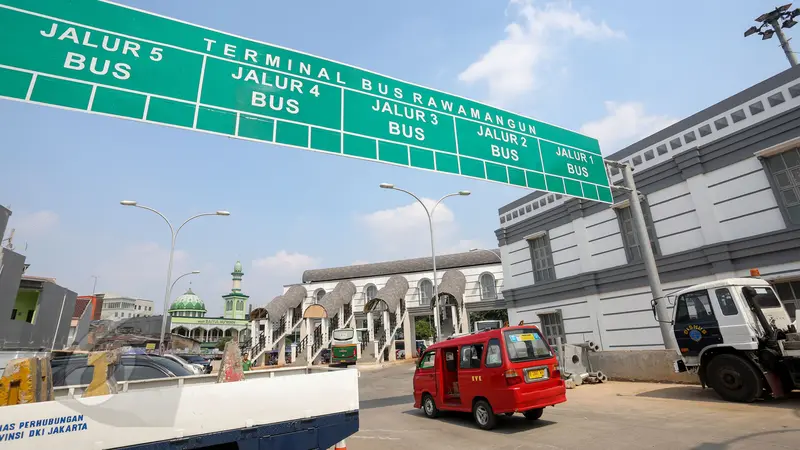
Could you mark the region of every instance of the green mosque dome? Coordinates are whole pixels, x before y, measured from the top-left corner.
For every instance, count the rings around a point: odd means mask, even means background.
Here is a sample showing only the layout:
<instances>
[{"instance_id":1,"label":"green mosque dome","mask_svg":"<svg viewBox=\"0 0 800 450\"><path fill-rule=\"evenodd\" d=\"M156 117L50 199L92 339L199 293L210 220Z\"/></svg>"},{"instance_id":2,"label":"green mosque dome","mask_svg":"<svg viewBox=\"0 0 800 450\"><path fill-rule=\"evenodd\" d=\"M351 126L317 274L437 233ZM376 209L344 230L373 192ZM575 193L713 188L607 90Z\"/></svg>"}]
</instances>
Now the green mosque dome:
<instances>
[{"instance_id":1,"label":"green mosque dome","mask_svg":"<svg viewBox=\"0 0 800 450\"><path fill-rule=\"evenodd\" d=\"M188 311L199 311L205 314L206 309L202 300L189 288L185 293L175 299L175 300L170 307L169 312Z\"/></svg>"}]
</instances>

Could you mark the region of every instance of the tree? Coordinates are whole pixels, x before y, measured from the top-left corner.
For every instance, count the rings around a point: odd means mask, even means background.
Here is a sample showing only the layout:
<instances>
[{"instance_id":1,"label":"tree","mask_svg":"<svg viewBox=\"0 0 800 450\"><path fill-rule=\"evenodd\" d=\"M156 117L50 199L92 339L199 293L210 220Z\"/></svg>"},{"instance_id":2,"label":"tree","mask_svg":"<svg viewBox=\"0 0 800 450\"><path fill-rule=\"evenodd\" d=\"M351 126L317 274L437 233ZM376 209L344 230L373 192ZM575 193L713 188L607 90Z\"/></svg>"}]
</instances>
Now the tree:
<instances>
[{"instance_id":1,"label":"tree","mask_svg":"<svg viewBox=\"0 0 800 450\"><path fill-rule=\"evenodd\" d=\"M508 314L507 310L503 309L495 309L497 310L492 310L472 312L470 317L472 322L487 320L499 320L505 323L508 321Z\"/></svg>"},{"instance_id":2,"label":"tree","mask_svg":"<svg viewBox=\"0 0 800 450\"><path fill-rule=\"evenodd\" d=\"M215 348L221 351L224 351L225 347L225 345L233 338L229 337L222 337L218 342Z\"/></svg>"},{"instance_id":3,"label":"tree","mask_svg":"<svg viewBox=\"0 0 800 450\"><path fill-rule=\"evenodd\" d=\"M432 338L434 333L433 328L428 320L423 319L421 320L415 320L415 330L417 339L426 340Z\"/></svg>"}]
</instances>

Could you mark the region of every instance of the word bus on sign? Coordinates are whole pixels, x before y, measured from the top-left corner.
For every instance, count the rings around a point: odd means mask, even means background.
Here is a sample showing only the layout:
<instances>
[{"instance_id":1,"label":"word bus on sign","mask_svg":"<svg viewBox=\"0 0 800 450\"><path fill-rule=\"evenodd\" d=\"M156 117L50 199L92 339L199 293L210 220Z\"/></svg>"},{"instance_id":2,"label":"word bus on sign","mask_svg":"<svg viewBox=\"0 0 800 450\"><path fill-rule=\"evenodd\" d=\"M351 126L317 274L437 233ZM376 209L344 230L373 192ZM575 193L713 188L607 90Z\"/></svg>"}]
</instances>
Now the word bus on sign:
<instances>
[{"instance_id":1,"label":"word bus on sign","mask_svg":"<svg viewBox=\"0 0 800 450\"><path fill-rule=\"evenodd\" d=\"M448 173L611 203L608 175L596 139L483 104L312 55L232 35L102 0L0 0L0 40L15 44L0 46L0 97L277 144L427 170Z\"/></svg>"}]
</instances>

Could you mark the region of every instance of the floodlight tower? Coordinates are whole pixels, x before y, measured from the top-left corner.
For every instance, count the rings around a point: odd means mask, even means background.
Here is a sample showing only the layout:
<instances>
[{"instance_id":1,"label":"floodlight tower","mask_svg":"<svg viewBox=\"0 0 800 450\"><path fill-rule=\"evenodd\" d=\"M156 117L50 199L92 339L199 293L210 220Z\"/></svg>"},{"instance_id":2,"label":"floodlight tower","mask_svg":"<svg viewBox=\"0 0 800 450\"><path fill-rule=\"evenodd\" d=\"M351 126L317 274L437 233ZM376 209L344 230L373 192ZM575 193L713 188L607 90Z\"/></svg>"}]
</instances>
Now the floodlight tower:
<instances>
[{"instance_id":1,"label":"floodlight tower","mask_svg":"<svg viewBox=\"0 0 800 450\"><path fill-rule=\"evenodd\" d=\"M782 48L792 67L798 64L796 55L792 50L790 46L789 41L783 33L784 28L788 29L797 24L796 18L800 13L800 8L795 9L790 11L792 4L790 3L773 9L775 10L763 14L754 20L760 24L760 27L753 26L744 32L745 37L757 34L762 36L762 40L770 39L775 34L777 34Z\"/></svg>"}]
</instances>

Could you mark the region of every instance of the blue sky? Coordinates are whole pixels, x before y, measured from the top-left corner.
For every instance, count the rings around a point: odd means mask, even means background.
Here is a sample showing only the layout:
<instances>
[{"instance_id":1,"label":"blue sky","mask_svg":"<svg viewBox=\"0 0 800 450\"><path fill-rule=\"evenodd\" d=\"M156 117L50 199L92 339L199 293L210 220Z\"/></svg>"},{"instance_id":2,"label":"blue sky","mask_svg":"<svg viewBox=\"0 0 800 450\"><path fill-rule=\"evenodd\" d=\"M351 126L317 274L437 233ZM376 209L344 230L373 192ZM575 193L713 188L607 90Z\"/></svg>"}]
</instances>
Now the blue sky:
<instances>
[{"instance_id":1,"label":"blue sky","mask_svg":"<svg viewBox=\"0 0 800 450\"><path fill-rule=\"evenodd\" d=\"M244 289L259 306L281 293L281 285L298 282L304 269L428 255L427 226L422 209L405 194L378 189L379 182L391 182L429 199L467 188L473 195L448 199L436 215L438 249L440 253L496 246L497 208L527 193L519 188L187 131L1 100L3 174L0 178L0 203L11 207L16 249L27 255L31 274L56 277L59 283L82 294L92 291L93 275L99 276L98 290L162 301L169 239L166 225L151 212L119 206L119 200L131 199L158 209L177 223L196 213L224 209L232 216L202 218L188 225L179 235L175 274L201 269L191 283L213 314L219 314L234 262L239 258L245 267ZM748 0L635 2L619 0L566 2L475 0L381 2L358 0L342 2L290 1L127 0L122 3L209 27L323 56L420 84L483 101L599 138L605 154L609 153L789 67L776 39L765 41L741 36L756 17L775 6L772 2Z\"/></svg>"}]
</instances>

